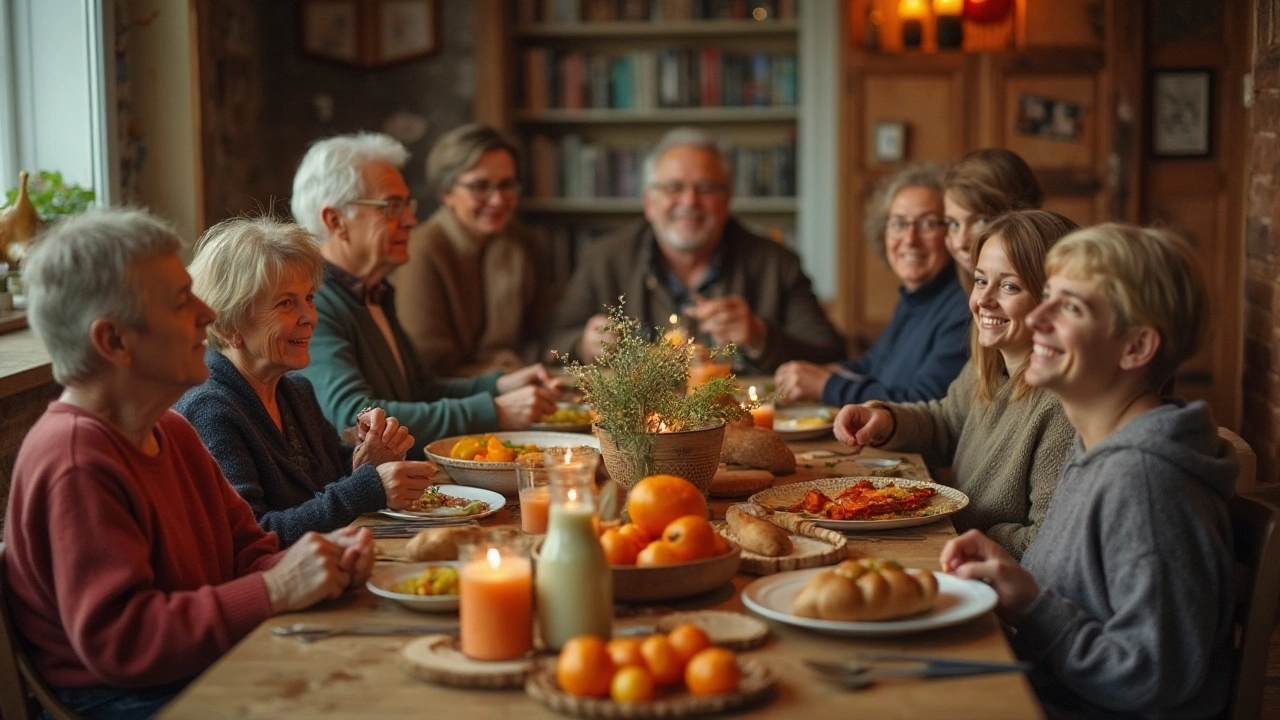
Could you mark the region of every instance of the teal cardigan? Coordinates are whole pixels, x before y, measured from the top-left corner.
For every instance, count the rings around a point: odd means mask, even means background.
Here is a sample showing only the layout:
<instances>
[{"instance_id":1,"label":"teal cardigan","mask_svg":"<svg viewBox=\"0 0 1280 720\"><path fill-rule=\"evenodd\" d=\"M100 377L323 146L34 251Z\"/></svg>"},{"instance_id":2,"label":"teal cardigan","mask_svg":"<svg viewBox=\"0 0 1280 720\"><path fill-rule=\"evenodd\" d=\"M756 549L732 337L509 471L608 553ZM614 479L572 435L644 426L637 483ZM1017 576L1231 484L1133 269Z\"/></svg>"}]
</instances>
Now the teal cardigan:
<instances>
[{"instance_id":1,"label":"teal cardigan","mask_svg":"<svg viewBox=\"0 0 1280 720\"><path fill-rule=\"evenodd\" d=\"M298 373L310 381L325 416L338 430L354 425L357 413L366 406L379 406L409 429L415 441L408 459L423 459L425 446L434 440L455 435L489 432L499 429L494 399L498 372L472 378L444 379L433 377L419 361L395 316L393 292L387 285L380 300L406 368L402 376L390 348L362 300L355 295L345 272L326 263L325 281L315 297L318 321L311 343L311 364Z\"/></svg>"}]
</instances>

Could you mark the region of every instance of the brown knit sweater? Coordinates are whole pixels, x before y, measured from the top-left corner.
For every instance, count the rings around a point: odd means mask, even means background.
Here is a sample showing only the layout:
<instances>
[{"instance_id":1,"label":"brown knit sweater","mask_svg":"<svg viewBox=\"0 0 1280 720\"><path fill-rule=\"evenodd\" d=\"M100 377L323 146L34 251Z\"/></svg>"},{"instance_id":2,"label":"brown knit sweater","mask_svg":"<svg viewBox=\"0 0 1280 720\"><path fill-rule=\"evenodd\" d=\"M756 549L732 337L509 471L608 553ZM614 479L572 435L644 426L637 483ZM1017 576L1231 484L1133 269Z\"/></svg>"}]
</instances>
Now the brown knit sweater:
<instances>
[{"instance_id":1,"label":"brown knit sweater","mask_svg":"<svg viewBox=\"0 0 1280 720\"><path fill-rule=\"evenodd\" d=\"M968 507L953 518L958 532L973 528L980 529L1018 559L1034 539L1047 510L1075 432L1054 393L1035 389L1018 401L1011 400L1014 387L1007 377L1003 378L992 403L976 398L974 392L978 377L975 367L969 362L941 400L903 404L881 404L891 410L896 420L895 432L884 448L920 452L928 466L952 466L955 486L971 498Z\"/></svg>"}]
</instances>

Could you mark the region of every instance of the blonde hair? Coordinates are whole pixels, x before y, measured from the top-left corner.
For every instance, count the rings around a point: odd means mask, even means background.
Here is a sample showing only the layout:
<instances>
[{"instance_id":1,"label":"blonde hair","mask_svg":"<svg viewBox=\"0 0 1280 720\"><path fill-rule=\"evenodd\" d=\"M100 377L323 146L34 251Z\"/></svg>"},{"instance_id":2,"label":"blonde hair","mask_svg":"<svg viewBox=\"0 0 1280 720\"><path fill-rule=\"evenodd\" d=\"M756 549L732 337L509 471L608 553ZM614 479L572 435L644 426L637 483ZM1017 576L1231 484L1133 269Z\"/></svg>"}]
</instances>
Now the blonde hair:
<instances>
[{"instance_id":1,"label":"blonde hair","mask_svg":"<svg viewBox=\"0 0 1280 720\"><path fill-rule=\"evenodd\" d=\"M1113 333L1117 335L1135 327L1151 327L1159 334L1160 344L1147 369L1147 380L1153 389L1162 387L1173 375L1177 368L1199 349L1208 330L1208 297L1202 268L1194 250L1187 241L1172 231L1158 228L1145 228L1119 223L1105 223L1071 233L1051 250L1046 260L1046 273L1096 280L1116 314Z\"/></svg>"},{"instance_id":2,"label":"blonde hair","mask_svg":"<svg viewBox=\"0 0 1280 720\"><path fill-rule=\"evenodd\" d=\"M976 263L984 246L994 238L1001 242L1007 258L1029 294L1038 302L1043 293L1046 278L1045 263L1047 254L1058 241L1078 227L1072 220L1052 211L1034 209L1012 212L1001 216L987 226L977 239L973 255ZM980 324L975 322L971 328L970 344L972 361L978 374L978 382L975 387L975 396L989 402L994 400L997 386L1006 369L1002 354L996 349L983 347L979 342ZM1014 386L1012 399L1016 401L1026 396L1033 388L1024 380L1026 362L1010 376Z\"/></svg>"},{"instance_id":3,"label":"blonde hair","mask_svg":"<svg viewBox=\"0 0 1280 720\"><path fill-rule=\"evenodd\" d=\"M279 283L288 271L298 271L311 278L317 288L323 281L323 259L311 233L299 225L265 217L261 218L235 218L213 225L198 241L188 271L192 277L193 292L216 312L217 317L208 327L207 345L220 352L231 346L231 337L243 331L252 317L255 303Z\"/></svg>"}]
</instances>

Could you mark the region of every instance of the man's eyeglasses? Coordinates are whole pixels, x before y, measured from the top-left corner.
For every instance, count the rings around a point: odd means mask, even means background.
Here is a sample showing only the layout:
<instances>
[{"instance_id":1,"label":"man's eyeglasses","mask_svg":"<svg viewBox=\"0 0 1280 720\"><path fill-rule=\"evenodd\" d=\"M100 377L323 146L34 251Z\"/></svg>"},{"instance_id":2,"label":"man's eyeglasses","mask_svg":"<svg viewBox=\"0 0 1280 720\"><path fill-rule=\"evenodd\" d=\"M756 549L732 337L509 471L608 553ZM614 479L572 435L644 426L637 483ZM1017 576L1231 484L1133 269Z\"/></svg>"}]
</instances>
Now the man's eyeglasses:
<instances>
[{"instance_id":1,"label":"man's eyeglasses","mask_svg":"<svg viewBox=\"0 0 1280 720\"><path fill-rule=\"evenodd\" d=\"M933 216L925 216L913 220L897 217L890 219L886 224L886 230L889 234L897 236L905 235L909 229L914 226L918 234L932 234L945 226L944 221Z\"/></svg>"},{"instance_id":2,"label":"man's eyeglasses","mask_svg":"<svg viewBox=\"0 0 1280 720\"><path fill-rule=\"evenodd\" d=\"M417 203L416 199L408 199L396 197L385 200L361 199L352 200L349 204L381 207L386 220L397 220L401 218L406 208L412 213L416 215Z\"/></svg>"},{"instance_id":3,"label":"man's eyeglasses","mask_svg":"<svg viewBox=\"0 0 1280 720\"><path fill-rule=\"evenodd\" d=\"M457 182L456 186L466 189L475 200L486 200L495 193L510 197L514 196L522 190L522 184L516 179L506 179L496 183L486 180L479 180L465 183Z\"/></svg>"},{"instance_id":4,"label":"man's eyeglasses","mask_svg":"<svg viewBox=\"0 0 1280 720\"><path fill-rule=\"evenodd\" d=\"M690 189L698 196L708 196L719 195L727 193L729 188L725 184L709 182L698 182L691 185L680 181L667 181L669 182L654 183L650 185L651 189L670 198L677 198Z\"/></svg>"}]
</instances>

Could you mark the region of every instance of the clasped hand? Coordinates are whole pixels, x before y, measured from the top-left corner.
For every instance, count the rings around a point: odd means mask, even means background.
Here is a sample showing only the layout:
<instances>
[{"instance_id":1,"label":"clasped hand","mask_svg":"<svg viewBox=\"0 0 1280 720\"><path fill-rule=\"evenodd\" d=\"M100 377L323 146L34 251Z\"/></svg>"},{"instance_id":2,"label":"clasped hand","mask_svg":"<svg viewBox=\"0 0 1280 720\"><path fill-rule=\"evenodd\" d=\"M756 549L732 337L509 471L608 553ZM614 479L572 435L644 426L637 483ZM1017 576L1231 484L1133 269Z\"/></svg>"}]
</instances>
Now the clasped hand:
<instances>
[{"instance_id":1,"label":"clasped hand","mask_svg":"<svg viewBox=\"0 0 1280 720\"><path fill-rule=\"evenodd\" d=\"M284 552L277 564L262 574L273 614L303 609L323 600L340 596L346 589L363 585L371 573L375 559L375 548L372 534L368 528L353 528L347 527L323 534L309 531Z\"/></svg>"},{"instance_id":2,"label":"clasped hand","mask_svg":"<svg viewBox=\"0 0 1280 720\"><path fill-rule=\"evenodd\" d=\"M556 411L563 383L561 378L553 377L542 364L534 364L499 377L496 384L499 395L494 399L499 428L503 430L516 430L525 428L542 417Z\"/></svg>"}]
</instances>

